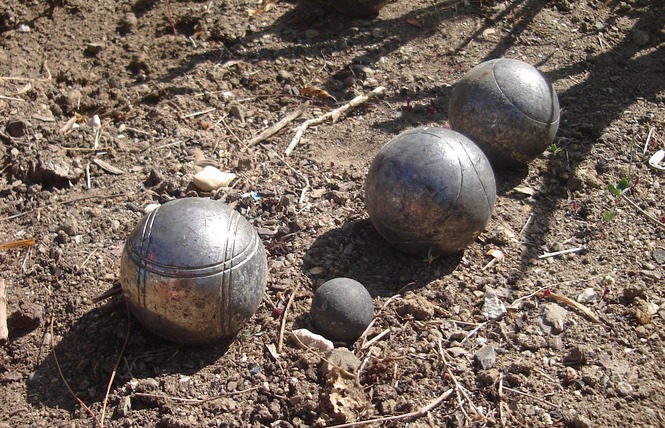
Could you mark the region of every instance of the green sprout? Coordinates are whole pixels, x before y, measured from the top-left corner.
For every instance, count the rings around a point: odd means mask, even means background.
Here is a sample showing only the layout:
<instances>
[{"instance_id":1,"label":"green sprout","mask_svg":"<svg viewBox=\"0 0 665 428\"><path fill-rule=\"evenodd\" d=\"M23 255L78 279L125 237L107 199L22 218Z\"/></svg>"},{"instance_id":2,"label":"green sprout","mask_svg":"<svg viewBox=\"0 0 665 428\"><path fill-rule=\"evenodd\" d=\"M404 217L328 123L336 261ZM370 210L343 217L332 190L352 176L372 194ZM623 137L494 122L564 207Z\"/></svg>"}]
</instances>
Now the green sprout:
<instances>
[{"instance_id":1,"label":"green sprout","mask_svg":"<svg viewBox=\"0 0 665 428\"><path fill-rule=\"evenodd\" d=\"M554 143L551 143L548 148L549 151L554 155L555 155L561 151L562 149Z\"/></svg>"}]
</instances>

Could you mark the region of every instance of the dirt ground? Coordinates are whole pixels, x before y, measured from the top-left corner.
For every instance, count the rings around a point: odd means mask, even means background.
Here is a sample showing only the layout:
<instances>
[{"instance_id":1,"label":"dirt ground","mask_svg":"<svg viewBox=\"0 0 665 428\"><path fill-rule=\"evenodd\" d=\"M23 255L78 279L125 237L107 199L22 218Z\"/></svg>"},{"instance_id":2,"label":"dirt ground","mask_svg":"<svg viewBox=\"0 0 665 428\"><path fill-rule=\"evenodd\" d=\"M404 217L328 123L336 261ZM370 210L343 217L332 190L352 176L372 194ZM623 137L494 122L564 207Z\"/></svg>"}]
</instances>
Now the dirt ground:
<instances>
[{"instance_id":1,"label":"dirt ground","mask_svg":"<svg viewBox=\"0 0 665 428\"><path fill-rule=\"evenodd\" d=\"M34 245L0 249L1 279L5 279L9 340L0 345L0 426L219 427L254 426L287 427L326 426L380 419L374 426L617 426L665 426L665 286L665 192L662 173L646 161L665 145L665 3L657 0L593 1L499 1L393 0L374 18L350 18L317 3L269 3L245 0L171 0L174 33L163 1L4 0L0 5L0 244L35 239ZM553 146L524 168L496 172L497 202L487 229L459 255L430 260L404 255L381 240L365 212L363 184L371 161L381 147L397 134L420 125L446 126L452 86L474 65L498 57L521 59L538 67L552 82L559 96L562 120ZM268 251L269 276L265 301L233 341L207 346L178 346L155 337L129 316L120 295L96 302L95 297L119 284L120 255L125 241L149 205L189 196L211 197L229 203L256 227ZM331 353L297 347L289 333L296 328L313 328L307 316L316 286L341 275L362 282L374 297L375 321L362 338ZM347 117L310 127L289 157L284 152L299 126L381 86L387 92L351 110ZM197 190L192 177L206 164L238 175L232 186L209 193ZM277 134L251 147L249 141L309 100L305 112ZM564 250L567 254L542 258L544 254Z\"/></svg>"}]
</instances>

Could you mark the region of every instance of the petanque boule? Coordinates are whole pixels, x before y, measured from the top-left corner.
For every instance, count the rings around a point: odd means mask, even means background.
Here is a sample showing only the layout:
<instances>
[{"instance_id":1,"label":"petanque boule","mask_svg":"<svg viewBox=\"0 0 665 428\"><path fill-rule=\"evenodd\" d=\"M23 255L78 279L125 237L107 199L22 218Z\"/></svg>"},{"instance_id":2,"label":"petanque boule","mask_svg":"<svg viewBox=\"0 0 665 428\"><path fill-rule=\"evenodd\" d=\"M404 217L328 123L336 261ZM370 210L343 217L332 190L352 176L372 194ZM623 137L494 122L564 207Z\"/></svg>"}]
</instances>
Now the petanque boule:
<instances>
[{"instance_id":1,"label":"petanque boule","mask_svg":"<svg viewBox=\"0 0 665 428\"><path fill-rule=\"evenodd\" d=\"M143 217L127 240L121 257L121 285L131 311L146 329L163 338L181 344L199 344L210 343L233 336L256 311L262 300L267 280L267 260L263 245L256 231L244 217L223 202L202 198L185 198L168 202Z\"/></svg>"},{"instance_id":2,"label":"petanque boule","mask_svg":"<svg viewBox=\"0 0 665 428\"><path fill-rule=\"evenodd\" d=\"M558 129L560 116L558 97L550 82L532 65L519 60L501 58L484 62L474 67L454 86L449 103L449 119L451 128L465 135L475 142L485 153L495 168L509 168L525 165L544 152L554 139Z\"/></svg>"},{"instance_id":3,"label":"petanque boule","mask_svg":"<svg viewBox=\"0 0 665 428\"><path fill-rule=\"evenodd\" d=\"M320 333L327 338L334 341L349 342L355 341L364 331L368 327L374 316L373 299L365 287L359 282L349 278L340 277L329 280L320 286L316 291L313 298L310 313L311 320Z\"/></svg>"},{"instance_id":4,"label":"petanque boule","mask_svg":"<svg viewBox=\"0 0 665 428\"><path fill-rule=\"evenodd\" d=\"M365 183L365 202L370 219L378 232L385 240L403 252L424 257L454 254L464 249L483 231L492 214L496 196L495 178L489 161L480 149L467 137L450 129L434 127L419 127L399 134L384 146L375 157L370 167Z\"/></svg>"}]
</instances>

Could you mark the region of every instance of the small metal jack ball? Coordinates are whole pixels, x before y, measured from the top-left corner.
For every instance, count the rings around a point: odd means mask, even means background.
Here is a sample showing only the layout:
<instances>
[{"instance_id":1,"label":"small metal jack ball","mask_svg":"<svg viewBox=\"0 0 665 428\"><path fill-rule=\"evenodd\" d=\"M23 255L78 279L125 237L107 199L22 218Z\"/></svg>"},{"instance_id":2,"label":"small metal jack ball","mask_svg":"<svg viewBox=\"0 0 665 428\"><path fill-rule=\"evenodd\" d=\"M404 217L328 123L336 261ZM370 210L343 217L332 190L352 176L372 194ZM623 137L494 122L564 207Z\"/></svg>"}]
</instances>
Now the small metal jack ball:
<instances>
[{"instance_id":1,"label":"small metal jack ball","mask_svg":"<svg viewBox=\"0 0 665 428\"><path fill-rule=\"evenodd\" d=\"M518 60L501 58L484 62L471 69L454 87L449 103L449 117L451 128L465 135L474 141L485 153L495 168L509 168L526 164L544 152L554 139L558 128L560 118L558 97L550 82L532 65Z\"/></svg>"},{"instance_id":2,"label":"small metal jack ball","mask_svg":"<svg viewBox=\"0 0 665 428\"><path fill-rule=\"evenodd\" d=\"M374 316L373 300L366 288L359 282L349 278L340 277L328 281L320 286L316 291L313 298L310 312L310 316L313 323L323 336L333 341L354 342L364 331L368 327Z\"/></svg>"},{"instance_id":3,"label":"small metal jack ball","mask_svg":"<svg viewBox=\"0 0 665 428\"><path fill-rule=\"evenodd\" d=\"M264 247L256 231L244 217L223 202L203 198L186 198L168 202L154 210L142 219L127 240L121 257L121 284L130 309L144 327L160 337L182 344L195 344L210 343L234 335L256 311L262 300L267 280L267 262Z\"/></svg>"},{"instance_id":4,"label":"small metal jack ball","mask_svg":"<svg viewBox=\"0 0 665 428\"><path fill-rule=\"evenodd\" d=\"M449 129L434 127L420 127L399 134L382 148L372 162L365 183L365 204L371 220L379 234L394 247L407 253L425 257L436 255L451 255L464 249L483 231L492 214L496 196L495 178L491 166L482 151L468 138Z\"/></svg>"}]
</instances>

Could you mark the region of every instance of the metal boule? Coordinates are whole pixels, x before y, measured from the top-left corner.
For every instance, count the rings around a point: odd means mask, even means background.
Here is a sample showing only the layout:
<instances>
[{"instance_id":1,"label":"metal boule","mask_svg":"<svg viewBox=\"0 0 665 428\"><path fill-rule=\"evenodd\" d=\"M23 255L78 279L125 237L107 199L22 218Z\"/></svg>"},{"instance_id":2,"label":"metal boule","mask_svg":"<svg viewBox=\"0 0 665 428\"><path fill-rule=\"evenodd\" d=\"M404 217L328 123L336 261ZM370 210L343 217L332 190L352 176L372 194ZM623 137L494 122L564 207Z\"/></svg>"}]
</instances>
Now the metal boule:
<instances>
[{"instance_id":1,"label":"metal boule","mask_svg":"<svg viewBox=\"0 0 665 428\"><path fill-rule=\"evenodd\" d=\"M210 343L233 336L256 311L262 300L267 280L267 260L263 245L256 231L244 217L223 202L202 198L185 198L165 203L144 216L127 240L121 257L121 285L131 311L143 326L158 336L177 343L188 344Z\"/></svg>"},{"instance_id":2,"label":"metal boule","mask_svg":"<svg viewBox=\"0 0 665 428\"><path fill-rule=\"evenodd\" d=\"M370 218L376 229L383 238L399 250L424 257L454 254L464 249L483 231L491 216L496 198L495 178L490 163L478 146L465 136L449 129L434 127L420 127L401 133L382 148L372 162L365 183L365 202Z\"/></svg>"},{"instance_id":3,"label":"metal boule","mask_svg":"<svg viewBox=\"0 0 665 428\"><path fill-rule=\"evenodd\" d=\"M475 142L485 153L495 168L509 168L526 164L544 152L554 139L558 129L560 117L558 97L550 82L532 65L518 60L502 58L484 62L474 67L454 86L449 103L449 119L451 128L465 135Z\"/></svg>"}]
</instances>

